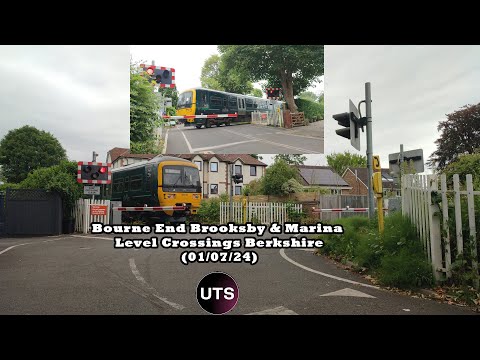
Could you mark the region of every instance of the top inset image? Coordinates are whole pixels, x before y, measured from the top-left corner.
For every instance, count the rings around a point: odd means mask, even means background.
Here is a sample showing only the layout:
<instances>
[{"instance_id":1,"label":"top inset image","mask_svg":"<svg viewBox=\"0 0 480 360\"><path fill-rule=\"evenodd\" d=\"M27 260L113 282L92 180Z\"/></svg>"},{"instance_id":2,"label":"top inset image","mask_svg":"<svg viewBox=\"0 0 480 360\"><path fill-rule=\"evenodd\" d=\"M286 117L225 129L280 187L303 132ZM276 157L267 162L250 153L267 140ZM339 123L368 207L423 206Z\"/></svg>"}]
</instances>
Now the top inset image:
<instances>
[{"instance_id":1,"label":"top inset image","mask_svg":"<svg viewBox=\"0 0 480 360\"><path fill-rule=\"evenodd\" d=\"M324 45L131 45L130 80L130 144L132 153L199 153L236 154L240 153L287 154L324 154Z\"/></svg>"}]
</instances>

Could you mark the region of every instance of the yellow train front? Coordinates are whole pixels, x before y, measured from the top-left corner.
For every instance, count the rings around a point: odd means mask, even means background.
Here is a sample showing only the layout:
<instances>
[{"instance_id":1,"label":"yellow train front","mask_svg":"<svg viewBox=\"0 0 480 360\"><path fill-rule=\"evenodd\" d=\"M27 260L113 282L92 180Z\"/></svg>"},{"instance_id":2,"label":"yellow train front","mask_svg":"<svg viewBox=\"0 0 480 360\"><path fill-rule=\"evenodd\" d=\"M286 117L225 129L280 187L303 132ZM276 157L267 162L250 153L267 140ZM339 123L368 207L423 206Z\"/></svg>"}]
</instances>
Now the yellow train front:
<instances>
[{"instance_id":1,"label":"yellow train front","mask_svg":"<svg viewBox=\"0 0 480 360\"><path fill-rule=\"evenodd\" d=\"M208 128L214 125L219 126L224 125L228 126L234 123L251 123L251 113L255 111L262 111L264 112L273 111L274 104L281 103L274 100L269 100L257 97L214 90L199 88L195 88L186 90L180 93L177 103L176 111L176 115L186 117L182 122L187 126L194 126L199 129L203 127ZM222 117L215 117L218 115L222 115Z\"/></svg>"},{"instance_id":2,"label":"yellow train front","mask_svg":"<svg viewBox=\"0 0 480 360\"><path fill-rule=\"evenodd\" d=\"M122 207L145 207L184 206L186 210L136 211L127 211L122 214L122 221L128 221L141 220L149 223L154 222L183 222L191 215L196 214L200 205L202 194L201 184L198 167L190 161L181 158L159 155L151 160L118 168L112 170L112 182L108 190L111 201L122 201Z\"/></svg>"}]
</instances>

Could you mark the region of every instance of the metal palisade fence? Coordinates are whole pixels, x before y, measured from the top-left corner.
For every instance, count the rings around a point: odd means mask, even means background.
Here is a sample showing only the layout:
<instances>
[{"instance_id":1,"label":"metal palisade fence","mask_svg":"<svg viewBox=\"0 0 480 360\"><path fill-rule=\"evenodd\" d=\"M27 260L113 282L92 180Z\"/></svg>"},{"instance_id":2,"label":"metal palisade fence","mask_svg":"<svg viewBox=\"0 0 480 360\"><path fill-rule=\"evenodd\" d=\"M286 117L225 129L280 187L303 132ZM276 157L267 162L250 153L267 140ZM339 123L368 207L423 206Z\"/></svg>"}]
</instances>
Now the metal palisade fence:
<instances>
[{"instance_id":1,"label":"metal palisade fence","mask_svg":"<svg viewBox=\"0 0 480 360\"><path fill-rule=\"evenodd\" d=\"M453 189L448 187L446 175L403 175L402 180L402 213L410 219L415 226L418 234L422 241L426 254L431 262L436 280L441 280L452 277L451 271L452 263L462 254L471 259L472 270L478 274L477 228L476 221L478 222L480 215L480 191L474 191L472 175L466 175L464 185L461 186L459 175L455 174L453 178ZM478 208L474 209L476 200ZM478 290L478 279L475 284ZM464 250L469 252L464 254Z\"/></svg>"},{"instance_id":2,"label":"metal palisade fence","mask_svg":"<svg viewBox=\"0 0 480 360\"><path fill-rule=\"evenodd\" d=\"M281 203L267 202L233 202L232 219L230 216L230 204L227 202L220 202L220 223L225 224L231 221L238 223L250 222L268 225L275 222L281 224L293 220L289 218L289 213L302 213L302 204Z\"/></svg>"}]
</instances>

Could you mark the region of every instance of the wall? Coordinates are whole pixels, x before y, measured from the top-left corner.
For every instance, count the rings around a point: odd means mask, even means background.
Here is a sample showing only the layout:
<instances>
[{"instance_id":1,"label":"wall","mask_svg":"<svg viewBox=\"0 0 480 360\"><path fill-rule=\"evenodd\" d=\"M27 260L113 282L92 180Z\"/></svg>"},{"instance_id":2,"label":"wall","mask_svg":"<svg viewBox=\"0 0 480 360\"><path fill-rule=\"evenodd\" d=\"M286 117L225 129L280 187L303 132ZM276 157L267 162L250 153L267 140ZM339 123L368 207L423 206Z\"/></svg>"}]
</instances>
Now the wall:
<instances>
[{"instance_id":1,"label":"wall","mask_svg":"<svg viewBox=\"0 0 480 360\"><path fill-rule=\"evenodd\" d=\"M355 174L350 171L347 171L343 177L343 179L353 188L350 190L346 190L342 191L342 194L359 195L368 195L367 187L362 183L360 179L355 176Z\"/></svg>"}]
</instances>

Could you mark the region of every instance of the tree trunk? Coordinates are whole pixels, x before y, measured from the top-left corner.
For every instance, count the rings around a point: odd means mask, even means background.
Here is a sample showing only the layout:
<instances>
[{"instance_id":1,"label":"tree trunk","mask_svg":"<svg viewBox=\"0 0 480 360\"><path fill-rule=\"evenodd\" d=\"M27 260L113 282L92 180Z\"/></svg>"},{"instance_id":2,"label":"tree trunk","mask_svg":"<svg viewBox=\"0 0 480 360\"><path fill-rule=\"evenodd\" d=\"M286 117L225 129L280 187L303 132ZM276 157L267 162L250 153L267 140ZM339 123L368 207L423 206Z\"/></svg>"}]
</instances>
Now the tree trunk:
<instances>
[{"instance_id":1,"label":"tree trunk","mask_svg":"<svg viewBox=\"0 0 480 360\"><path fill-rule=\"evenodd\" d=\"M284 96L287 103L288 107L292 113L296 113L298 109L294 101L293 88L293 82L292 75L288 73L282 72L281 75L281 82L284 93Z\"/></svg>"}]
</instances>

